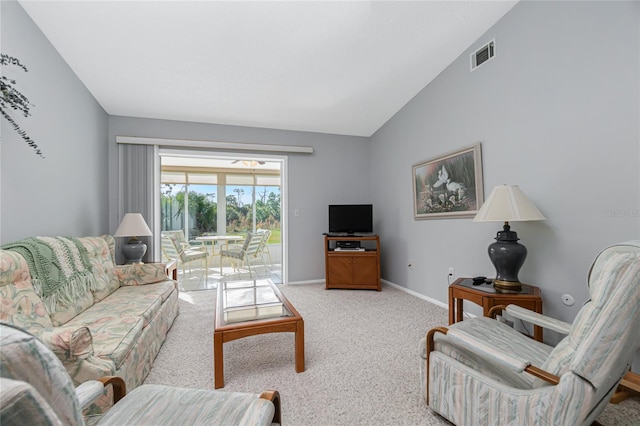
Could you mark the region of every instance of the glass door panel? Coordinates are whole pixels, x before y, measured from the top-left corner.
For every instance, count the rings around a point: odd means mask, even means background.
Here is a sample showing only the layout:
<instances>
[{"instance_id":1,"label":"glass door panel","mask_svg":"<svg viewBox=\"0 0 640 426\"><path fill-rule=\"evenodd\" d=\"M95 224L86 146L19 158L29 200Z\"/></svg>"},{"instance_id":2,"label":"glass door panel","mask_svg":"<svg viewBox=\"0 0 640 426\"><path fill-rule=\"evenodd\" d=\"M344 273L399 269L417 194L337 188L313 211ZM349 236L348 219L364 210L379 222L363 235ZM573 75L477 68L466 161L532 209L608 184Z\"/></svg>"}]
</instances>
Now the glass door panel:
<instances>
[{"instance_id":1,"label":"glass door panel","mask_svg":"<svg viewBox=\"0 0 640 426\"><path fill-rule=\"evenodd\" d=\"M177 156L161 155L161 230L179 230L183 232L187 241L208 234L223 235L227 234L244 235L251 231L267 230L271 231L266 250L264 269L275 282L279 282L278 274L281 274L283 246L281 216L282 162L259 159L254 161L224 157L215 157L207 158L182 154Z\"/></svg>"},{"instance_id":2,"label":"glass door panel","mask_svg":"<svg viewBox=\"0 0 640 426\"><path fill-rule=\"evenodd\" d=\"M253 223L253 210L255 195L253 184L253 176L249 175L226 175L226 219L227 217L226 228L228 234L240 234L244 235L254 230Z\"/></svg>"}]
</instances>

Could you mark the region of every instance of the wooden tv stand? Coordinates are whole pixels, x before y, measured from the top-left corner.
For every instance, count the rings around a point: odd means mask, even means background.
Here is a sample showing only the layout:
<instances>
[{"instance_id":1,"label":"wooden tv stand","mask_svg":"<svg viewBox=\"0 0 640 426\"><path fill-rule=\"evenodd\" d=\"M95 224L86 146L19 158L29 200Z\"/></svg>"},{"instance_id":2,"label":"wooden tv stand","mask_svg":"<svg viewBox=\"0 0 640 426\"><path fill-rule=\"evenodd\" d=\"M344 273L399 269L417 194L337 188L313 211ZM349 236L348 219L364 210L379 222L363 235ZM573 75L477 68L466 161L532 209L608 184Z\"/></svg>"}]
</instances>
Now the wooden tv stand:
<instances>
[{"instance_id":1,"label":"wooden tv stand","mask_svg":"<svg viewBox=\"0 0 640 426\"><path fill-rule=\"evenodd\" d=\"M381 291L380 278L380 244L378 235L354 236L335 236L325 235L324 241L325 247L325 289L364 289ZM358 241L365 250L361 251L357 250L337 249L337 245L342 241Z\"/></svg>"}]
</instances>

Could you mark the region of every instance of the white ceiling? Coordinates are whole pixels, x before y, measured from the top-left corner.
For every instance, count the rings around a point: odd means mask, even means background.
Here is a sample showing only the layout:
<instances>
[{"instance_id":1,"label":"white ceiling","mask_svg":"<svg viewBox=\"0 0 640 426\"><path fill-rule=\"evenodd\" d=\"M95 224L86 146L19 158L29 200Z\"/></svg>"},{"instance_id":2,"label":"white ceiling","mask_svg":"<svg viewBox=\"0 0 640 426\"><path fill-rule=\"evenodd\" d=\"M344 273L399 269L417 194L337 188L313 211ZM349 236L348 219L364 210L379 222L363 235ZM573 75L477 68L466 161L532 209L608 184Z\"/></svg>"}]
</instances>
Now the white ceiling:
<instances>
[{"instance_id":1,"label":"white ceiling","mask_svg":"<svg viewBox=\"0 0 640 426\"><path fill-rule=\"evenodd\" d=\"M287 2L265 1L22 1L22 6L109 115L117 115L364 136L370 136L377 130L509 10L518 1L293 1Z\"/></svg>"}]
</instances>

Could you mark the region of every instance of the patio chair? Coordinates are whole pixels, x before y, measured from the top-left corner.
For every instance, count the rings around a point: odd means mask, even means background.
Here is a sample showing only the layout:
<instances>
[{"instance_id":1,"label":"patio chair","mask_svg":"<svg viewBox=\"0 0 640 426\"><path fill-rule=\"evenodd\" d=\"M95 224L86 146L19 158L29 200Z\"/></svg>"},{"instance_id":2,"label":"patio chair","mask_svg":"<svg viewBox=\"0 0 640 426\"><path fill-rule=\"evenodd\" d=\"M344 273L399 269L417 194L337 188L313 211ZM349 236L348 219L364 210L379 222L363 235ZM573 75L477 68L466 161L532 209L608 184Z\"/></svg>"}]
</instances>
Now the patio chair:
<instances>
[{"instance_id":1,"label":"patio chair","mask_svg":"<svg viewBox=\"0 0 640 426\"><path fill-rule=\"evenodd\" d=\"M204 261L205 272L208 276L208 253L205 245L195 246L180 240L180 235L185 236L181 231L163 231L161 234L161 244L163 256L169 261L177 260L181 267L183 276L186 274L185 265L189 264L189 271L191 274L191 262L201 259L205 260Z\"/></svg>"},{"instance_id":2,"label":"patio chair","mask_svg":"<svg viewBox=\"0 0 640 426\"><path fill-rule=\"evenodd\" d=\"M179 247L184 248L189 248L197 250L203 250L205 246L203 241L196 240L192 240L186 241L184 237L185 237L184 230L172 230L168 231L162 231L162 234L169 236L173 239Z\"/></svg>"},{"instance_id":3,"label":"patio chair","mask_svg":"<svg viewBox=\"0 0 640 426\"><path fill-rule=\"evenodd\" d=\"M252 266L251 259L255 259L256 254L263 238L262 233L249 233L241 246L236 246L234 245L230 246L226 249L221 249L220 254L220 275L223 275L223 258L229 258L234 269L235 272L236 268L236 264L239 267L246 263L248 268L250 277L252 277Z\"/></svg>"},{"instance_id":4,"label":"patio chair","mask_svg":"<svg viewBox=\"0 0 640 426\"><path fill-rule=\"evenodd\" d=\"M554 347L535 341L497 320L485 317L475 317L449 326L433 328L421 342L421 359L420 368L423 395L430 408L456 425L590 425L604 409L630 365L640 342L640 239L607 248L597 256L588 275L590 300L585 303L571 324L536 313L515 305L493 308L517 318L567 336Z\"/></svg>"},{"instance_id":5,"label":"patio chair","mask_svg":"<svg viewBox=\"0 0 640 426\"><path fill-rule=\"evenodd\" d=\"M262 235L262 239L254 257L256 258L260 258L266 270L270 270L271 268L272 262L268 244L269 239L273 231L266 229L261 229L256 231ZM266 262L265 257L269 258L268 267Z\"/></svg>"},{"instance_id":6,"label":"patio chair","mask_svg":"<svg viewBox=\"0 0 640 426\"><path fill-rule=\"evenodd\" d=\"M123 378L113 376L87 381L74 388L72 380L62 363L54 353L34 336L16 326L0 323L0 403L0 421L3 426L34 425L83 425L87 423L102 425L168 425L183 424L268 425L281 423L280 398L277 391L266 391L259 394L183 388L155 385L142 385L127 394ZM113 387L114 403L104 415L84 417L82 411L102 395L108 385Z\"/></svg>"}]
</instances>

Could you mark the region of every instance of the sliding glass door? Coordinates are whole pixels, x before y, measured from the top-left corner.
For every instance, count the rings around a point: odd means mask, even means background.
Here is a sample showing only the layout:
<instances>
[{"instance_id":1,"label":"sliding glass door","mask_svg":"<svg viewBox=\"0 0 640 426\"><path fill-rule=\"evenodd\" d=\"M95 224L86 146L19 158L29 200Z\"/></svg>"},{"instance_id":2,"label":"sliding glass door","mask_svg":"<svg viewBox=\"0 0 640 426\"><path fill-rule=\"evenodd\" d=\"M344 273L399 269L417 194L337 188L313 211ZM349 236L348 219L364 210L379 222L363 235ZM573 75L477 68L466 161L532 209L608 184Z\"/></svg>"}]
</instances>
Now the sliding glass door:
<instances>
[{"instance_id":1,"label":"sliding glass door","mask_svg":"<svg viewBox=\"0 0 640 426\"><path fill-rule=\"evenodd\" d=\"M189 241L201 236L220 235L235 235L245 237L247 233L262 230L271 230L267 246L269 260L272 264L267 269L279 268L281 281L283 252L282 239L283 223L282 170L284 161L276 159L244 160L237 157L220 157L211 155L175 154L161 153L161 197L160 214L162 231L177 230L184 232L185 240Z\"/></svg>"}]
</instances>

